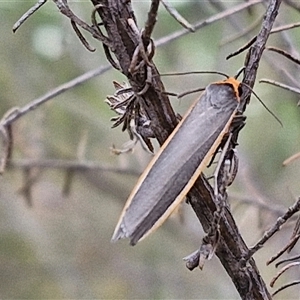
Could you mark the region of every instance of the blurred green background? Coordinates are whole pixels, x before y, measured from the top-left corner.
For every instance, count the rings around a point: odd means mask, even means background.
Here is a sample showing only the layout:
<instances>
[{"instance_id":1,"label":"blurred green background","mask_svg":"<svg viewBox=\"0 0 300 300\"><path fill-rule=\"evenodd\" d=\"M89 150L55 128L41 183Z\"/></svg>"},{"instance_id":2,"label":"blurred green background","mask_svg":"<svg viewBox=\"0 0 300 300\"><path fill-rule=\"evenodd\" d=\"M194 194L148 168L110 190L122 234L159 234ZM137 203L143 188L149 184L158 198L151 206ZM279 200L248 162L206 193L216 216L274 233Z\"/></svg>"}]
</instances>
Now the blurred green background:
<instances>
[{"instance_id":1,"label":"blurred green background","mask_svg":"<svg viewBox=\"0 0 300 300\"><path fill-rule=\"evenodd\" d=\"M14 139L13 166L1 178L0 195L0 298L6 299L240 299L234 287L220 263L215 257L205 265L204 270L187 271L182 258L198 248L204 233L190 207L184 203L180 216L174 216L155 233L135 247L130 247L127 240L113 244L109 242L122 208L140 173L152 157L138 145L133 153L116 156L111 154L110 146L121 147L129 138L120 128L112 129L110 119L114 114L104 102L106 96L114 94L113 79L122 82L126 79L116 71L112 69L102 75L66 92L18 120L13 126ZM279 88L257 83L254 90L283 123L283 129L253 96L247 111L247 123L240 135L238 151L240 166L236 180L229 190L233 212L239 227L248 245L252 245L279 216L273 211L284 210L293 203L300 193L299 178L299 160L283 168L282 162L291 155L300 151L299 134L300 134L298 96ZM101 44L83 33L97 51L91 54L81 44L66 18L60 14L52 1L48 2L13 35L12 27L21 15L33 5L36 1L0 1L0 111L3 116L11 107L20 107L60 85L88 71L108 64L103 54ZM233 76L243 64L245 53L226 62L225 57L241 46L260 29L258 25L252 33L224 45L225 40L244 30L262 16L265 9L263 5L258 5L156 49L155 62L161 73L197 70L219 70ZM78 160L79 147L85 150L83 159L103 166L131 170L133 175L98 170L74 173L69 196L64 196L62 192L66 175L61 169L34 169L30 174L16 165L26 159L57 159ZM171 2L190 23L195 23L243 1L187 1ZM258 78L267 78L289 83L283 71L287 71L299 82L299 67L274 53L265 52L259 68ZM273 265L266 267L265 262L288 242L293 228L292 221L254 256L267 285L277 272ZM202 86L221 78L209 75L184 77L163 77L167 91L180 92ZM267 44L280 47L300 57L300 28L272 35ZM158 39L182 28L161 6L153 38ZM276 26L299 20L300 13L283 3ZM83 19L89 23L92 5L87 1L71 1L71 7ZM143 27L150 1L132 1L139 25ZM178 113L183 114L197 96L191 95L179 101L173 98L172 103ZM297 285L282 293L278 298L299 298ZM300 273L290 270L275 287L298 278ZM31 190L31 206L24 182L32 177L34 181ZM270 209L263 210L258 203L266 204ZM298 254L297 245L292 254Z\"/></svg>"}]
</instances>

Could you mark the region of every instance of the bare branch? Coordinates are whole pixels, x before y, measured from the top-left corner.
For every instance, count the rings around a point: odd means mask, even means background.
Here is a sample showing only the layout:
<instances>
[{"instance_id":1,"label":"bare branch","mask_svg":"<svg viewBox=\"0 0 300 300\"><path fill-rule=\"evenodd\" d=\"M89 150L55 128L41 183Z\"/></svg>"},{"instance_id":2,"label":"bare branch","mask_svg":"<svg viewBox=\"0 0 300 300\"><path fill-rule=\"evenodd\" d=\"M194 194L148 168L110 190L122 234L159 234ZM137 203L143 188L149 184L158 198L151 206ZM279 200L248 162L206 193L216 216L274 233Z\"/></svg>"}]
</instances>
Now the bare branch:
<instances>
[{"instance_id":1,"label":"bare branch","mask_svg":"<svg viewBox=\"0 0 300 300\"><path fill-rule=\"evenodd\" d=\"M290 86L283 83L278 82L274 80L266 79L261 79L260 78L259 83L266 83L270 84L274 86L280 87L284 89L295 93L300 94L300 89L295 87Z\"/></svg>"},{"instance_id":2,"label":"bare branch","mask_svg":"<svg viewBox=\"0 0 300 300\"><path fill-rule=\"evenodd\" d=\"M254 246L249 249L249 254L248 252L247 257L250 257L256 252L263 247L263 246L274 234L280 230L281 226L285 223L296 213L300 210L300 197L295 203L295 204L288 208L287 212L282 216L278 218L276 222L264 235Z\"/></svg>"},{"instance_id":3,"label":"bare branch","mask_svg":"<svg viewBox=\"0 0 300 300\"><path fill-rule=\"evenodd\" d=\"M13 32L16 32L21 25L33 14L47 2L47 0L40 0L24 14L22 16L13 26Z\"/></svg>"},{"instance_id":4,"label":"bare branch","mask_svg":"<svg viewBox=\"0 0 300 300\"><path fill-rule=\"evenodd\" d=\"M296 58L289 53L281 49L274 47L266 47L266 50L272 51L280 54L284 56L295 63L299 65L300 65L300 60Z\"/></svg>"},{"instance_id":5,"label":"bare branch","mask_svg":"<svg viewBox=\"0 0 300 300\"><path fill-rule=\"evenodd\" d=\"M173 18L185 28L192 32L195 32L195 30L193 26L183 17L182 17L176 9L166 0L161 0L161 1L165 8Z\"/></svg>"},{"instance_id":6,"label":"bare branch","mask_svg":"<svg viewBox=\"0 0 300 300\"><path fill-rule=\"evenodd\" d=\"M148 18L145 24L145 28L143 33L143 37L145 45L146 46L147 46L150 40L155 24L157 20L157 13L159 5L160 0L152 0L150 9L148 13Z\"/></svg>"},{"instance_id":7,"label":"bare branch","mask_svg":"<svg viewBox=\"0 0 300 300\"><path fill-rule=\"evenodd\" d=\"M0 126L4 127L9 125L21 117L29 112L34 110L41 105L57 96L66 91L85 82L86 81L101 74L105 72L111 68L110 66L104 66L88 72L56 88L42 96L32 101L21 108L14 110L8 117L4 119L0 122Z\"/></svg>"},{"instance_id":8,"label":"bare branch","mask_svg":"<svg viewBox=\"0 0 300 300\"><path fill-rule=\"evenodd\" d=\"M237 13L248 8L252 6L263 2L265 0L252 0L241 4L217 14L216 14L209 18L205 20L192 25L195 30L196 31L206 26ZM182 30L177 31L165 37L161 38L156 41L156 46L160 46L164 45L185 35L191 33L190 31L186 29L182 29Z\"/></svg>"},{"instance_id":9,"label":"bare branch","mask_svg":"<svg viewBox=\"0 0 300 300\"><path fill-rule=\"evenodd\" d=\"M104 172L111 172L115 173L131 175L132 176L137 176L141 174L134 170L124 169L112 167L105 166L100 164L96 162L88 161L69 160L51 159L42 159L38 160L32 159L23 159L21 160L14 160L10 162L9 167L19 169L29 169L33 168L42 169L56 169L77 171L80 172L94 170Z\"/></svg>"}]
</instances>

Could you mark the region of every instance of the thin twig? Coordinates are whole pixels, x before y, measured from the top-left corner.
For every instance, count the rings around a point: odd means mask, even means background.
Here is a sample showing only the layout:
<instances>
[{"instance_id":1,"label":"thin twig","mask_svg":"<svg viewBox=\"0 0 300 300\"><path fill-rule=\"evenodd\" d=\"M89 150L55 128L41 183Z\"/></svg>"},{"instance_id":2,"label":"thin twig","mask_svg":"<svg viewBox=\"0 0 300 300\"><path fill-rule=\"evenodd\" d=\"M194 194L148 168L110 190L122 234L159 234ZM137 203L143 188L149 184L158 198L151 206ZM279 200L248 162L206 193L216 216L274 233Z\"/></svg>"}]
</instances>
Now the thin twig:
<instances>
[{"instance_id":1,"label":"thin twig","mask_svg":"<svg viewBox=\"0 0 300 300\"><path fill-rule=\"evenodd\" d=\"M105 66L93 70L86 73L66 83L61 85L50 91L44 95L32 101L21 108L16 109L14 112L1 122L0 126L7 126L29 112L34 110L41 105L46 102L50 100L64 92L70 89L83 83L88 80L101 74L105 72L111 68L110 66Z\"/></svg>"},{"instance_id":2,"label":"thin twig","mask_svg":"<svg viewBox=\"0 0 300 300\"><path fill-rule=\"evenodd\" d=\"M167 0L161 0L161 1L165 8L174 19L185 28L192 32L195 32L195 30L193 26L181 15L179 13Z\"/></svg>"},{"instance_id":3,"label":"thin twig","mask_svg":"<svg viewBox=\"0 0 300 300\"><path fill-rule=\"evenodd\" d=\"M297 234L287 245L276 254L269 259L266 263L266 265L270 265L273 262L289 249L291 246L295 241L297 239L300 237L300 234ZM277 263L276 267L278 265Z\"/></svg>"},{"instance_id":4,"label":"thin twig","mask_svg":"<svg viewBox=\"0 0 300 300\"><path fill-rule=\"evenodd\" d=\"M273 28L271 32L272 34L288 30L300 27L300 22L296 22L296 23L289 24L280 26Z\"/></svg>"},{"instance_id":5,"label":"thin twig","mask_svg":"<svg viewBox=\"0 0 300 300\"><path fill-rule=\"evenodd\" d=\"M134 170L125 169L114 167L110 167L102 165L96 162L90 161L67 160L59 159L22 159L18 160L14 160L10 162L9 167L19 169L29 169L33 168L42 169L58 169L78 171L85 171L94 170L104 172L111 172L121 174L125 174L133 176L137 176L141 173Z\"/></svg>"},{"instance_id":6,"label":"thin twig","mask_svg":"<svg viewBox=\"0 0 300 300\"><path fill-rule=\"evenodd\" d=\"M296 213L299 211L300 207L300 197L295 203L295 204L288 208L287 212L282 216L278 218L275 224L267 231L265 233L261 239L254 246L249 249L249 252L246 257L246 260L250 257L256 252L263 247L263 246L275 233L279 231L282 225L288 220Z\"/></svg>"},{"instance_id":7,"label":"thin twig","mask_svg":"<svg viewBox=\"0 0 300 300\"><path fill-rule=\"evenodd\" d=\"M269 46L271 47L266 47L266 50L272 51L280 54L284 56L295 63L299 65L300 65L300 60L296 58L289 53L281 49L274 47Z\"/></svg>"},{"instance_id":8,"label":"thin twig","mask_svg":"<svg viewBox=\"0 0 300 300\"><path fill-rule=\"evenodd\" d=\"M227 44L231 43L240 38L243 37L248 34L261 24L262 18L264 16L259 16L249 27L245 28L240 32L237 33L237 34L224 39L221 41L220 46L223 46Z\"/></svg>"},{"instance_id":9,"label":"thin twig","mask_svg":"<svg viewBox=\"0 0 300 300\"><path fill-rule=\"evenodd\" d=\"M148 13L148 17L146 22L145 24L145 28L143 34L143 42L146 44L143 44L147 47L149 43L152 33L153 30L157 20L157 15L159 4L159 0L152 0L151 3L150 9Z\"/></svg>"},{"instance_id":10,"label":"thin twig","mask_svg":"<svg viewBox=\"0 0 300 300\"><path fill-rule=\"evenodd\" d=\"M294 281L285 285L284 285L278 289L273 293L272 292L272 296L274 296L283 290L292 286L300 284L300 283L299 279L298 281Z\"/></svg>"},{"instance_id":11,"label":"thin twig","mask_svg":"<svg viewBox=\"0 0 300 300\"><path fill-rule=\"evenodd\" d=\"M242 46L237 50L230 54L226 57L227 60L235 56L236 56L246 50L252 45L256 42L257 36L255 36L246 43L246 44ZM270 34L272 34L284 31L291 29L296 28L300 26L300 21L299 23L295 23L282 26L274 28L270 31Z\"/></svg>"},{"instance_id":12,"label":"thin twig","mask_svg":"<svg viewBox=\"0 0 300 300\"><path fill-rule=\"evenodd\" d=\"M230 16L248 8L252 6L263 2L265 0L254 0L244 3L243 3L232 8L226 10L220 13L216 14L209 18L203 21L193 24L192 25L195 30L196 31L204 27L222 19ZM155 43L156 46L160 46L164 45L181 37L192 32L186 29L182 29L175 32L165 37L158 39Z\"/></svg>"},{"instance_id":13,"label":"thin twig","mask_svg":"<svg viewBox=\"0 0 300 300\"><path fill-rule=\"evenodd\" d=\"M296 266L300 266L300 262L294 262L292 263L291 263L287 265L282 268L281 269L271 281L270 284L271 287L273 287L275 283L281 275L285 273L285 272L291 268Z\"/></svg>"},{"instance_id":14,"label":"thin twig","mask_svg":"<svg viewBox=\"0 0 300 300\"><path fill-rule=\"evenodd\" d=\"M276 205L273 204L271 205L267 203L257 201L256 199L258 198L254 197L249 197L233 193L231 193L230 192L229 197L231 200L235 200L239 203L237 204L245 204L257 207L260 210L266 211L271 213L277 217L278 217L283 214L284 214L285 210L284 206Z\"/></svg>"},{"instance_id":15,"label":"thin twig","mask_svg":"<svg viewBox=\"0 0 300 300\"><path fill-rule=\"evenodd\" d=\"M260 78L259 83L267 83L275 86L280 87L287 90L295 93L300 94L300 89L295 87L292 87L283 83L278 82L273 80L267 79L261 79Z\"/></svg>"},{"instance_id":16,"label":"thin twig","mask_svg":"<svg viewBox=\"0 0 300 300\"><path fill-rule=\"evenodd\" d=\"M74 14L65 1L63 2L59 0L52 0L56 5L60 12L67 17L73 22L83 29L87 31L92 34L93 37L99 40L103 43L109 46L110 46L109 42L106 38L105 40L101 34L100 36L98 29L93 27L89 25Z\"/></svg>"},{"instance_id":17,"label":"thin twig","mask_svg":"<svg viewBox=\"0 0 300 300\"><path fill-rule=\"evenodd\" d=\"M291 156L285 160L284 159L283 166L285 166L289 164L293 161L299 158L300 158L300 152L297 153Z\"/></svg>"},{"instance_id":18,"label":"thin twig","mask_svg":"<svg viewBox=\"0 0 300 300\"><path fill-rule=\"evenodd\" d=\"M14 31L12 32L16 32L21 25L32 15L48 1L46 0L40 0L25 13L19 19L13 26L12 30Z\"/></svg>"},{"instance_id":19,"label":"thin twig","mask_svg":"<svg viewBox=\"0 0 300 300\"><path fill-rule=\"evenodd\" d=\"M291 262L297 260L299 260L300 259L300 255L295 255L297 256L290 257L286 259L284 259L275 264L275 267L278 268L278 266L279 266L284 263Z\"/></svg>"},{"instance_id":20,"label":"thin twig","mask_svg":"<svg viewBox=\"0 0 300 300\"><path fill-rule=\"evenodd\" d=\"M96 50L96 48L95 48L90 45L89 44L80 31L77 26L75 22L71 20L71 24L73 29L80 40L86 49L90 51L91 52L95 52Z\"/></svg>"}]
</instances>

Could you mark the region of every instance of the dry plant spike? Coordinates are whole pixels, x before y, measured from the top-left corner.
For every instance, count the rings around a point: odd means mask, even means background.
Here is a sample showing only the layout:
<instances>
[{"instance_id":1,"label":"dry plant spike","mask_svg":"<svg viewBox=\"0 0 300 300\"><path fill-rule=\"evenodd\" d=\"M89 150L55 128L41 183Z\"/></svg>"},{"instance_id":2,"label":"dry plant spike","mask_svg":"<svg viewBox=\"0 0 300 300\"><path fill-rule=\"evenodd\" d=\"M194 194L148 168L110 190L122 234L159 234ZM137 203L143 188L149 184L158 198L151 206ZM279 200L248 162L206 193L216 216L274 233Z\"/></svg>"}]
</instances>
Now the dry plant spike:
<instances>
[{"instance_id":1,"label":"dry plant spike","mask_svg":"<svg viewBox=\"0 0 300 300\"><path fill-rule=\"evenodd\" d=\"M260 78L259 83L264 83L271 84L271 85L279 87L284 89L295 93L300 94L300 89L295 87L290 86L283 83L278 82L273 80L267 79L261 79Z\"/></svg>"},{"instance_id":2,"label":"dry plant spike","mask_svg":"<svg viewBox=\"0 0 300 300\"><path fill-rule=\"evenodd\" d=\"M192 32L195 32L195 28L180 14L179 13L167 0L161 0L161 1L165 8L174 19L185 28Z\"/></svg>"},{"instance_id":3,"label":"dry plant spike","mask_svg":"<svg viewBox=\"0 0 300 300\"><path fill-rule=\"evenodd\" d=\"M284 285L275 291L272 295L272 297L274 296L283 290L292 286L300 284L300 281L294 281L290 283L289 283L285 285Z\"/></svg>"},{"instance_id":4,"label":"dry plant spike","mask_svg":"<svg viewBox=\"0 0 300 300\"><path fill-rule=\"evenodd\" d=\"M108 96L105 101L110 107L113 110L119 115L111 119L114 123L113 122L112 128L116 127L123 123L122 131L127 130L129 134L130 140L122 145L120 149L117 148L113 145L110 149L112 153L118 155L124 153L132 152L137 143L140 142L141 146L149 153L153 154L154 149L152 144L148 138L154 137L150 127L151 123L141 109L140 110L134 107L136 97L132 90L132 88L126 83L121 84L114 81L113 83L116 90L115 94L112 96Z\"/></svg>"},{"instance_id":5,"label":"dry plant spike","mask_svg":"<svg viewBox=\"0 0 300 300\"><path fill-rule=\"evenodd\" d=\"M295 262L291 263L283 267L276 275L276 276L271 280L270 285L272 288L280 276L286 272L288 270L294 267L299 266L300 266L300 262Z\"/></svg>"},{"instance_id":6,"label":"dry plant spike","mask_svg":"<svg viewBox=\"0 0 300 300\"><path fill-rule=\"evenodd\" d=\"M39 0L36 4L29 9L26 13L22 15L20 19L14 24L12 29L14 33L15 32L16 32L21 25L33 14L48 1L46 0Z\"/></svg>"},{"instance_id":7,"label":"dry plant spike","mask_svg":"<svg viewBox=\"0 0 300 300\"><path fill-rule=\"evenodd\" d=\"M297 153L291 156L285 160L284 159L283 166L286 166L292 162L300 157L300 152Z\"/></svg>"}]
</instances>

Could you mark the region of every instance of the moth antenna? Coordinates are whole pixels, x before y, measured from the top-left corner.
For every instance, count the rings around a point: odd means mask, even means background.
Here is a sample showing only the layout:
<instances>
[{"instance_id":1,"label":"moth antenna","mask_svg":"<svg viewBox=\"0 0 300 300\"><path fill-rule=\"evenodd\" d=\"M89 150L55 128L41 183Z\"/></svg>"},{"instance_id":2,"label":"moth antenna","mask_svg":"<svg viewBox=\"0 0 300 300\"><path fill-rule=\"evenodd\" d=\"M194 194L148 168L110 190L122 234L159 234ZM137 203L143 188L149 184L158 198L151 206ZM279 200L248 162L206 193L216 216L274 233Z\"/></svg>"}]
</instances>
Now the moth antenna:
<instances>
[{"instance_id":1,"label":"moth antenna","mask_svg":"<svg viewBox=\"0 0 300 300\"><path fill-rule=\"evenodd\" d=\"M179 99L187 95L198 92L203 91L206 89L204 88L200 88L196 89L188 91L182 93L177 95L178 100Z\"/></svg>"},{"instance_id":2,"label":"moth antenna","mask_svg":"<svg viewBox=\"0 0 300 300\"><path fill-rule=\"evenodd\" d=\"M245 66L244 66L239 70L238 70L237 74L233 77L236 79L237 79L245 69Z\"/></svg>"},{"instance_id":3,"label":"moth antenna","mask_svg":"<svg viewBox=\"0 0 300 300\"><path fill-rule=\"evenodd\" d=\"M283 128L283 125L280 119L272 112L260 98L254 91L250 86L242 82L241 83L242 85L248 88L262 105L277 121Z\"/></svg>"},{"instance_id":4,"label":"moth antenna","mask_svg":"<svg viewBox=\"0 0 300 300\"><path fill-rule=\"evenodd\" d=\"M168 73L157 75L158 76L179 76L183 75L200 74L217 74L223 76L227 78L229 78L230 77L226 74L222 72L216 71L188 71L186 72L169 73Z\"/></svg>"}]
</instances>

